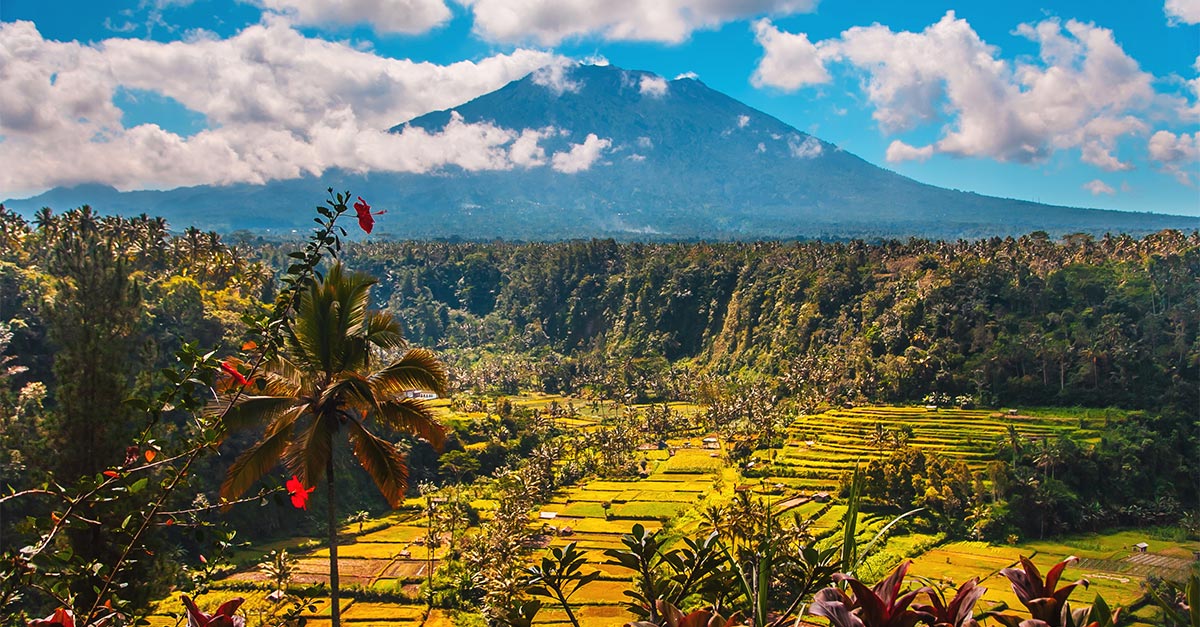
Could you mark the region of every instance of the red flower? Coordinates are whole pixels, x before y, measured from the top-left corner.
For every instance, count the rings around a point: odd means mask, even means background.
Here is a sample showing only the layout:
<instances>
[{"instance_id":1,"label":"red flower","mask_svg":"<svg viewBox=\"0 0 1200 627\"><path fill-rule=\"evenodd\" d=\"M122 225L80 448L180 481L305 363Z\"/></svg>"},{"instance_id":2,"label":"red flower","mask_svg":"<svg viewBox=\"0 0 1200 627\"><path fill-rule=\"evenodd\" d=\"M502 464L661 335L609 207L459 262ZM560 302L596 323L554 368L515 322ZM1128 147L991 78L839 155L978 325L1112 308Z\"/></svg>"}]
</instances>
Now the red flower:
<instances>
[{"instance_id":1,"label":"red flower","mask_svg":"<svg viewBox=\"0 0 1200 627\"><path fill-rule=\"evenodd\" d=\"M373 226L375 221L373 215L383 215L386 211L371 212L371 207L360 195L357 202L353 206L356 211L360 227L368 234L372 233Z\"/></svg>"},{"instance_id":2,"label":"red flower","mask_svg":"<svg viewBox=\"0 0 1200 627\"><path fill-rule=\"evenodd\" d=\"M193 601L186 595L180 595L187 612L189 627L245 627L245 617L235 615L236 609L244 602L244 598L235 598L223 604L211 615L200 611Z\"/></svg>"},{"instance_id":3,"label":"red flower","mask_svg":"<svg viewBox=\"0 0 1200 627\"><path fill-rule=\"evenodd\" d=\"M73 613L69 609L60 608L55 610L53 614L43 619L28 620L27 627L75 627L75 623Z\"/></svg>"},{"instance_id":4,"label":"red flower","mask_svg":"<svg viewBox=\"0 0 1200 627\"><path fill-rule=\"evenodd\" d=\"M228 374L240 385L245 386L249 384L249 380L239 371L235 365L227 361L222 361L220 365L221 369Z\"/></svg>"},{"instance_id":5,"label":"red flower","mask_svg":"<svg viewBox=\"0 0 1200 627\"><path fill-rule=\"evenodd\" d=\"M293 506L299 509L307 510L307 503L309 496L315 489L315 487L309 488L305 488L294 474L291 479L286 482L286 487L291 498Z\"/></svg>"}]
</instances>

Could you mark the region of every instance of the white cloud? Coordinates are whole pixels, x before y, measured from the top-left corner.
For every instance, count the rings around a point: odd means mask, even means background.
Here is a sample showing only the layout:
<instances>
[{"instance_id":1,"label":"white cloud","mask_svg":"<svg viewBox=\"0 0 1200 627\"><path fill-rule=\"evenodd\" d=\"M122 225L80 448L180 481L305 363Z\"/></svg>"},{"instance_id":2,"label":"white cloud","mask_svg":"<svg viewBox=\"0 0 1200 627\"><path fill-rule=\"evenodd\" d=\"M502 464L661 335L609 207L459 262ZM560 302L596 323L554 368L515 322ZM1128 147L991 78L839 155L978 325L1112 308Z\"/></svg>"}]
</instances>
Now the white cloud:
<instances>
[{"instance_id":1,"label":"white cloud","mask_svg":"<svg viewBox=\"0 0 1200 627\"><path fill-rule=\"evenodd\" d=\"M1055 18L1019 26L1015 32L1039 45L1040 55L1036 60L1006 61L953 11L921 32L895 32L883 25L850 28L839 37L811 44L803 35L784 34L763 20L755 25L766 53L755 74L756 83L791 90L828 80L827 64L844 63L862 74L867 98L874 107L873 117L885 133L905 132L924 125L938 125L944 130L935 143L919 148L899 143L889 147L889 159L923 158L938 153L1027 163L1041 161L1058 150L1079 149L1085 162L1110 171L1130 169L1131 165L1115 155L1119 137L1146 133L1148 128L1141 118L1156 101L1152 77L1116 43L1110 30L1072 20L1064 23Z\"/></svg>"},{"instance_id":2,"label":"white cloud","mask_svg":"<svg viewBox=\"0 0 1200 627\"><path fill-rule=\"evenodd\" d=\"M737 128L744 128L748 125L750 121L750 117L747 115L739 115L737 119Z\"/></svg>"},{"instance_id":3,"label":"white cloud","mask_svg":"<svg viewBox=\"0 0 1200 627\"><path fill-rule=\"evenodd\" d=\"M932 145L928 145L920 148L912 146L900 140L893 140L888 147L886 151L886 160L891 163L915 160L918 161L926 161L933 155L934 149Z\"/></svg>"},{"instance_id":4,"label":"white cloud","mask_svg":"<svg viewBox=\"0 0 1200 627\"><path fill-rule=\"evenodd\" d=\"M611 145L611 140L600 138L593 133L589 133L582 144L575 144L567 151L555 153L552 158L552 168L557 171L565 173L575 173L589 169Z\"/></svg>"},{"instance_id":5,"label":"white cloud","mask_svg":"<svg viewBox=\"0 0 1200 627\"><path fill-rule=\"evenodd\" d=\"M1200 172L1195 164L1200 161L1200 132L1189 135L1188 133L1176 134L1169 131L1161 130L1153 134L1148 143L1148 147L1151 159L1159 163L1164 171L1173 175L1182 183L1188 185L1192 185L1194 176L1200 176Z\"/></svg>"},{"instance_id":6,"label":"white cloud","mask_svg":"<svg viewBox=\"0 0 1200 627\"><path fill-rule=\"evenodd\" d=\"M546 156L544 148L538 144L541 140L554 134L555 130L551 128L539 130L527 129L523 130L518 138L513 141L509 154L512 161L515 165L527 168L544 165L546 161Z\"/></svg>"},{"instance_id":7,"label":"white cloud","mask_svg":"<svg viewBox=\"0 0 1200 627\"><path fill-rule=\"evenodd\" d=\"M664 78L647 74L641 76L639 83L639 90L642 95L651 97L660 98L666 95L668 88L668 83Z\"/></svg>"},{"instance_id":8,"label":"white cloud","mask_svg":"<svg viewBox=\"0 0 1200 627\"><path fill-rule=\"evenodd\" d=\"M680 74L675 77L674 80L679 80L690 79L695 80L699 78L699 75L695 72L689 71Z\"/></svg>"},{"instance_id":9,"label":"white cloud","mask_svg":"<svg viewBox=\"0 0 1200 627\"><path fill-rule=\"evenodd\" d=\"M369 24L376 32L414 34L426 32L448 21L452 14L443 0L251 0L266 9L283 15L297 25L314 26Z\"/></svg>"},{"instance_id":10,"label":"white cloud","mask_svg":"<svg viewBox=\"0 0 1200 627\"><path fill-rule=\"evenodd\" d=\"M823 151L823 147L819 140L811 136L807 136L801 142L798 136L794 135L788 138L788 143L789 151L793 157L803 159L810 159L815 158L821 155Z\"/></svg>"},{"instance_id":11,"label":"white cloud","mask_svg":"<svg viewBox=\"0 0 1200 627\"><path fill-rule=\"evenodd\" d=\"M756 152L759 153L764 153L766 152L766 148L764 143L760 141L757 145Z\"/></svg>"},{"instance_id":12,"label":"white cloud","mask_svg":"<svg viewBox=\"0 0 1200 627\"><path fill-rule=\"evenodd\" d=\"M1200 23L1200 0L1166 0L1164 7L1164 11L1168 18L1168 23L1172 25L1185 24L1190 25Z\"/></svg>"},{"instance_id":13,"label":"white cloud","mask_svg":"<svg viewBox=\"0 0 1200 627\"><path fill-rule=\"evenodd\" d=\"M459 0L474 12L474 31L487 40L514 43L533 41L550 46L572 37L595 36L608 40L649 41L679 43L687 39L695 30L713 28L729 21L764 14L779 15L812 12L818 0L633 0L483 0Z\"/></svg>"},{"instance_id":14,"label":"white cloud","mask_svg":"<svg viewBox=\"0 0 1200 627\"><path fill-rule=\"evenodd\" d=\"M532 79L535 84L545 87L557 95L561 95L565 93L577 93L582 87L582 83L571 79L570 70L578 65L568 59L560 58L534 72Z\"/></svg>"},{"instance_id":15,"label":"white cloud","mask_svg":"<svg viewBox=\"0 0 1200 627\"><path fill-rule=\"evenodd\" d=\"M643 155L635 153L631 153L627 158L628 160L636 162L642 162L647 158Z\"/></svg>"},{"instance_id":16,"label":"white cloud","mask_svg":"<svg viewBox=\"0 0 1200 627\"><path fill-rule=\"evenodd\" d=\"M646 136L640 136L637 140L637 144L639 148L646 149L652 149L654 144L651 138Z\"/></svg>"},{"instance_id":17,"label":"white cloud","mask_svg":"<svg viewBox=\"0 0 1200 627\"><path fill-rule=\"evenodd\" d=\"M793 34L780 31L766 18L753 23L757 42L764 48L765 54L751 77L751 83L757 87L769 86L791 91L810 85L828 83L831 79L817 46L810 42L805 33Z\"/></svg>"},{"instance_id":18,"label":"white cloud","mask_svg":"<svg viewBox=\"0 0 1200 627\"><path fill-rule=\"evenodd\" d=\"M1114 195L1117 190L1097 178L1082 185L1082 188L1090 192L1092 195L1097 196L1102 194L1107 195Z\"/></svg>"},{"instance_id":19,"label":"white cloud","mask_svg":"<svg viewBox=\"0 0 1200 627\"><path fill-rule=\"evenodd\" d=\"M111 39L94 44L45 40L31 22L0 23L0 117L4 122L4 141L0 143L0 190L34 192L57 185L99 180L125 189L217 183L256 182L321 172L329 168L423 171L447 164L472 169L521 166L539 159L530 138L517 131L455 121L437 134L410 128L401 134L387 134L383 129L429 111L448 108L495 89L555 60L549 53L522 50L477 61L440 65L381 57L341 44L306 37L277 20L267 20L224 40L210 36L168 43L128 39ZM149 91L175 100L204 117L209 128L186 138L149 123L126 129L112 98L119 87Z\"/></svg>"}]
</instances>

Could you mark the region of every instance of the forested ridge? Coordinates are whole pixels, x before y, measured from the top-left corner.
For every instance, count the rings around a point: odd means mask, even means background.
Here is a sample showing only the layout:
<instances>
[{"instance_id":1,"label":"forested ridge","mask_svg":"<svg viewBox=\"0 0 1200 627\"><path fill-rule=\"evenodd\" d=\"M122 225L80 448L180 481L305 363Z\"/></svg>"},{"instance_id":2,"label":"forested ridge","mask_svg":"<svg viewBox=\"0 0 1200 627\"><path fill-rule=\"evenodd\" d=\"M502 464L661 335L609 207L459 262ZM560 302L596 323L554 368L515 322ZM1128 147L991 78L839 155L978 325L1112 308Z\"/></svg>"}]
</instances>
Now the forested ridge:
<instances>
[{"instance_id":1,"label":"forested ridge","mask_svg":"<svg viewBox=\"0 0 1200 627\"><path fill-rule=\"evenodd\" d=\"M1196 408L1200 352L1200 237L1166 230L1143 238L1070 236L1056 242L1040 232L1017 238L946 242L924 240L833 243L622 244L607 240L546 244L411 242L361 244L346 251L351 264L382 278L378 297L399 314L412 341L444 349L487 348L472 355L507 353L548 389L570 389L627 371L665 371L673 363L718 373L751 372L776 378L786 392L818 397L825 401L919 401L928 395L969 396L976 403Z\"/></svg>"}]
</instances>

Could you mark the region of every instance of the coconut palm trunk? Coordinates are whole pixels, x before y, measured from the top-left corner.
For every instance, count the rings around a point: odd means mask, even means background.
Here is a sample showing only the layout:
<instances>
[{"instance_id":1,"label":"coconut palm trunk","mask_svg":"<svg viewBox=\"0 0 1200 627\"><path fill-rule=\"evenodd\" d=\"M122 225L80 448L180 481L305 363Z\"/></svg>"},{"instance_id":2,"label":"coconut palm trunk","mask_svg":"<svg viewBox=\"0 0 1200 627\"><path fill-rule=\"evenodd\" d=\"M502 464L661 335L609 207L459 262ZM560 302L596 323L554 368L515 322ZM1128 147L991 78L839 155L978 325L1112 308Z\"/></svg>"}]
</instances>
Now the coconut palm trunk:
<instances>
[{"instance_id":1,"label":"coconut palm trunk","mask_svg":"<svg viewBox=\"0 0 1200 627\"><path fill-rule=\"evenodd\" d=\"M390 315L368 310L371 276L347 271L335 263L321 281L314 281L300 299L294 320L288 325L286 351L262 367L254 384L238 395L233 385L208 410L221 418L226 429L263 425L262 438L239 456L229 470L219 493L226 504L235 500L282 461L302 489L317 485L323 474L327 485L332 627L340 627L337 527L333 435L345 433L353 454L394 509L404 501L409 473L404 456L392 441L376 435L374 431L403 432L427 440L439 449L445 436L430 407L407 391L426 390L444 396L448 380L444 366L426 349L407 349L400 358L377 369L372 369L371 348L400 349L405 347L398 323ZM305 500L292 498L299 508Z\"/></svg>"},{"instance_id":2,"label":"coconut palm trunk","mask_svg":"<svg viewBox=\"0 0 1200 627\"><path fill-rule=\"evenodd\" d=\"M339 576L338 565L336 510L336 495L334 483L334 467L332 455L327 458L326 474L328 493L328 506L327 519L329 539L330 567L329 567L331 607L331 627L340 627Z\"/></svg>"}]
</instances>

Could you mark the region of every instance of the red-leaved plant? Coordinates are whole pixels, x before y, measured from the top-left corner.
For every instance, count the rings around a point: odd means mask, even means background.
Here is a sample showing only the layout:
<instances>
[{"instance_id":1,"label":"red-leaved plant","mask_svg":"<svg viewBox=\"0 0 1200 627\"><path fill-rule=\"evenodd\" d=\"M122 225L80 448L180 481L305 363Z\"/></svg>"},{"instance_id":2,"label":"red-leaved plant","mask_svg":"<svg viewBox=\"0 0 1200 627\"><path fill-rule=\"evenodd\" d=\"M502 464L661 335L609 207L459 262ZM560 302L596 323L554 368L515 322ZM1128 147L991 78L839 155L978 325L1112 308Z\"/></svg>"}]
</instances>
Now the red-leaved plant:
<instances>
[{"instance_id":1,"label":"red-leaved plant","mask_svg":"<svg viewBox=\"0 0 1200 627\"><path fill-rule=\"evenodd\" d=\"M661 618L661 623L642 621L626 623L625 627L698 627L740 627L740 614L735 614L727 619L721 616L718 612L708 609L698 609L686 614L670 603L659 599L656 603L656 607Z\"/></svg>"},{"instance_id":2,"label":"red-leaved plant","mask_svg":"<svg viewBox=\"0 0 1200 627\"><path fill-rule=\"evenodd\" d=\"M973 578L960 586L955 596L947 604L940 593L933 591L927 592L931 604L925 605L914 605L914 609L931 614L933 627L978 627L979 623L974 618L974 607L988 589L980 586L977 578Z\"/></svg>"},{"instance_id":3,"label":"red-leaved plant","mask_svg":"<svg viewBox=\"0 0 1200 627\"><path fill-rule=\"evenodd\" d=\"M245 600L241 597L235 598L219 606L214 613L208 614L201 611L187 595L181 595L181 599L187 611L188 627L245 627L245 617L240 616L235 613Z\"/></svg>"},{"instance_id":4,"label":"red-leaved plant","mask_svg":"<svg viewBox=\"0 0 1200 627\"><path fill-rule=\"evenodd\" d=\"M833 576L835 582L844 582L852 590L853 596L836 587L825 588L816 594L810 611L814 614L827 618L834 627L912 627L919 623L931 623L934 615L921 609L908 609L918 595L932 592L931 588L925 586L900 594L904 579L911 562L905 560L886 578L870 588L852 576L840 573Z\"/></svg>"},{"instance_id":5,"label":"red-leaved plant","mask_svg":"<svg viewBox=\"0 0 1200 627\"><path fill-rule=\"evenodd\" d=\"M1058 588L1058 584L1065 567L1079 560L1072 556L1056 564L1048 571L1044 580L1036 566L1028 558L1020 556L1022 569L1006 568L999 572L1011 581L1012 588L1019 600L1028 610L1032 618L1023 620L1018 616L990 613L988 614L1007 627L1070 627L1081 624L1086 620L1087 608L1072 613L1067 603L1068 596L1078 586L1088 587L1088 580L1082 579Z\"/></svg>"}]
</instances>

